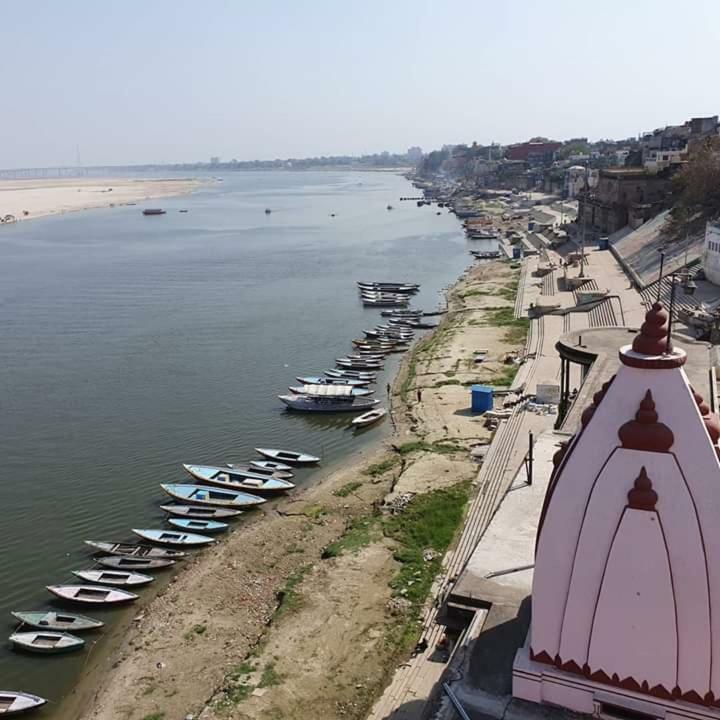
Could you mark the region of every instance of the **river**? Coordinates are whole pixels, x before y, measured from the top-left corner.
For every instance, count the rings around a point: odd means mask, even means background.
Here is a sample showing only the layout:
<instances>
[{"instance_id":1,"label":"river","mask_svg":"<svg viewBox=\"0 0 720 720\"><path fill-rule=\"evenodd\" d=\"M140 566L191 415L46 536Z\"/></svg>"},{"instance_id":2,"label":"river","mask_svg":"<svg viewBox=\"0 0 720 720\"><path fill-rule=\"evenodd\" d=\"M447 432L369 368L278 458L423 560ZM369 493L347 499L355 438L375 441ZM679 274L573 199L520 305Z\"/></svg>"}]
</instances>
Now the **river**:
<instances>
[{"instance_id":1,"label":"river","mask_svg":"<svg viewBox=\"0 0 720 720\"><path fill-rule=\"evenodd\" d=\"M443 301L443 291L469 263L466 240L454 214L398 200L400 196L418 194L403 177L389 173L333 172L259 172L229 174L192 195L143 204L165 207L167 215L144 218L139 206L87 211L0 227L0 505L5 513L0 529L0 575L3 579L0 612L9 635L13 628L10 611L53 607L44 585L72 581L71 571L93 566L83 539L132 539L129 527L162 527L160 482L184 481L180 462L234 463L252 458L254 446L285 447L320 454L325 465L341 462L353 449L381 438L388 428L378 427L356 436L347 429L348 416L314 417L287 412L277 398L300 374L318 374L334 365L334 358L350 351L350 340L378 322L379 311L361 307L355 285L358 279L415 281L423 285L414 305L432 311ZM0 650L0 687L35 692L57 702L74 684L88 652L44 658L15 653L4 644ZM377 396L386 402L385 385L398 360L396 356L377 385ZM113 622L114 611L73 610ZM313 470L298 473L299 485L312 482Z\"/></svg>"}]
</instances>

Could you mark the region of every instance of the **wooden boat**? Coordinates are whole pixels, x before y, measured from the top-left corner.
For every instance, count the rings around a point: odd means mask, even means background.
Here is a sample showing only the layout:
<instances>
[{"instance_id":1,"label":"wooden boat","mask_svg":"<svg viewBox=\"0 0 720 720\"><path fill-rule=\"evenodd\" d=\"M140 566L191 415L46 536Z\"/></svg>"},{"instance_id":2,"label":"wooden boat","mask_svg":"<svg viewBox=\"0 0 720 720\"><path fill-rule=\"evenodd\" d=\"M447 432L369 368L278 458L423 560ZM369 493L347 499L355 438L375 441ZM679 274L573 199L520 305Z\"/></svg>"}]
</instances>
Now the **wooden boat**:
<instances>
[{"instance_id":1,"label":"wooden boat","mask_svg":"<svg viewBox=\"0 0 720 720\"><path fill-rule=\"evenodd\" d=\"M267 492L282 492L294 488L294 484L285 479L277 478L272 475L268 476L260 472L256 473L238 469L234 467L223 467L183 464L183 469L193 477L201 482L232 490L240 489Z\"/></svg>"},{"instance_id":2,"label":"wooden boat","mask_svg":"<svg viewBox=\"0 0 720 720\"><path fill-rule=\"evenodd\" d=\"M166 545L170 545L188 547L199 547L211 544L215 542L214 538L200 534L190 533L184 533L159 529L138 529L132 528L131 532L148 541Z\"/></svg>"},{"instance_id":3,"label":"wooden boat","mask_svg":"<svg viewBox=\"0 0 720 720\"><path fill-rule=\"evenodd\" d=\"M166 214L166 210L159 208L147 208L142 211L142 215L149 216L154 216Z\"/></svg>"},{"instance_id":4,"label":"wooden boat","mask_svg":"<svg viewBox=\"0 0 720 720\"><path fill-rule=\"evenodd\" d=\"M283 463L266 460L253 460L249 462L251 466L257 469L269 469L275 472L285 472L292 477L292 467Z\"/></svg>"},{"instance_id":5,"label":"wooden boat","mask_svg":"<svg viewBox=\"0 0 720 720\"><path fill-rule=\"evenodd\" d=\"M265 499L248 493L222 488L218 488L192 484L161 484L161 488L170 496L180 501L205 505L237 508L257 506L265 502Z\"/></svg>"},{"instance_id":6,"label":"wooden boat","mask_svg":"<svg viewBox=\"0 0 720 720\"><path fill-rule=\"evenodd\" d=\"M81 649L86 644L84 640L68 633L39 630L17 632L10 635L9 640L13 647L32 652L46 654L57 654Z\"/></svg>"},{"instance_id":7,"label":"wooden boat","mask_svg":"<svg viewBox=\"0 0 720 720\"><path fill-rule=\"evenodd\" d=\"M155 579L151 576L135 572L104 570L86 570L84 571L73 571L73 574L85 582L122 587L141 586L150 583Z\"/></svg>"},{"instance_id":8,"label":"wooden boat","mask_svg":"<svg viewBox=\"0 0 720 720\"><path fill-rule=\"evenodd\" d=\"M255 451L262 456L274 461L279 461L290 464L303 464L301 465L320 463L320 458L310 454L280 449L262 448L255 448Z\"/></svg>"},{"instance_id":9,"label":"wooden boat","mask_svg":"<svg viewBox=\"0 0 720 720\"><path fill-rule=\"evenodd\" d=\"M244 464L228 464L227 467L242 474L246 477L251 477L255 479L259 479L257 476L268 478L268 477L280 480L290 480L293 476L292 467L287 470L273 469L269 467L253 465L253 462Z\"/></svg>"},{"instance_id":10,"label":"wooden boat","mask_svg":"<svg viewBox=\"0 0 720 720\"><path fill-rule=\"evenodd\" d=\"M373 307L395 307L407 305L407 300L381 298L362 297L361 299L364 306Z\"/></svg>"},{"instance_id":11,"label":"wooden boat","mask_svg":"<svg viewBox=\"0 0 720 720\"><path fill-rule=\"evenodd\" d=\"M352 425L356 427L364 427L376 423L387 415L387 410L383 408L375 408L357 417L352 420Z\"/></svg>"},{"instance_id":12,"label":"wooden boat","mask_svg":"<svg viewBox=\"0 0 720 720\"><path fill-rule=\"evenodd\" d=\"M140 544L126 543L120 543L108 541L84 541L87 545L98 551L106 554L126 556L147 559L153 558L162 559L179 559L185 557L185 553L175 550L162 549Z\"/></svg>"},{"instance_id":13,"label":"wooden boat","mask_svg":"<svg viewBox=\"0 0 720 720\"><path fill-rule=\"evenodd\" d=\"M132 592L112 587L102 587L95 585L52 585L46 587L50 592L60 598L67 601L99 605L109 605L120 604L136 600L138 596Z\"/></svg>"},{"instance_id":14,"label":"wooden boat","mask_svg":"<svg viewBox=\"0 0 720 720\"><path fill-rule=\"evenodd\" d=\"M162 510L171 515L182 517L198 519L226 519L238 517L242 514L242 510L235 510L230 508L218 507L208 507L192 505L170 504L165 504L160 506Z\"/></svg>"},{"instance_id":15,"label":"wooden boat","mask_svg":"<svg viewBox=\"0 0 720 720\"><path fill-rule=\"evenodd\" d=\"M99 629L105 624L98 620L88 617L82 615L61 613L53 611L18 611L10 613L23 625L40 629L59 631L69 631L76 632Z\"/></svg>"},{"instance_id":16,"label":"wooden boat","mask_svg":"<svg viewBox=\"0 0 720 720\"><path fill-rule=\"evenodd\" d=\"M389 310L381 311L381 316L388 317L402 316L415 317L420 317L424 314L422 310L412 309L398 309L396 310Z\"/></svg>"},{"instance_id":17,"label":"wooden boat","mask_svg":"<svg viewBox=\"0 0 720 720\"><path fill-rule=\"evenodd\" d=\"M229 527L228 523L221 522L213 520L202 520L187 518L170 518L166 521L170 524L183 530L188 530L213 533L222 532L226 531Z\"/></svg>"},{"instance_id":18,"label":"wooden boat","mask_svg":"<svg viewBox=\"0 0 720 720\"><path fill-rule=\"evenodd\" d=\"M299 386L289 386L288 389L291 394L307 395L321 397L333 397L332 393L324 394L321 390L348 390L347 396L352 397L365 397L373 394L375 390L347 386L325 385L317 385L310 384ZM344 393L341 397L346 397Z\"/></svg>"},{"instance_id":19,"label":"wooden boat","mask_svg":"<svg viewBox=\"0 0 720 720\"><path fill-rule=\"evenodd\" d=\"M22 692L0 690L0 716L22 714L41 707L47 703L47 700L42 697Z\"/></svg>"},{"instance_id":20,"label":"wooden boat","mask_svg":"<svg viewBox=\"0 0 720 720\"><path fill-rule=\"evenodd\" d=\"M347 369L339 369L331 369L324 372L325 375L332 378L348 378L363 379L373 383L376 380L377 374L371 371L362 371Z\"/></svg>"},{"instance_id":21,"label":"wooden boat","mask_svg":"<svg viewBox=\"0 0 720 720\"><path fill-rule=\"evenodd\" d=\"M319 376L299 376L295 379L304 385L319 385L323 384L334 385L345 385L353 387L363 387L368 385L369 381L360 379L340 378L326 378Z\"/></svg>"},{"instance_id":22,"label":"wooden boat","mask_svg":"<svg viewBox=\"0 0 720 720\"><path fill-rule=\"evenodd\" d=\"M159 558L139 558L123 556L104 556L95 559L95 562L101 566L119 570L156 570L168 568L175 564L175 560Z\"/></svg>"},{"instance_id":23,"label":"wooden boat","mask_svg":"<svg viewBox=\"0 0 720 720\"><path fill-rule=\"evenodd\" d=\"M344 357L340 358L336 358L336 363L338 367L352 369L361 369L365 368L382 370L384 366L382 362L372 359L354 359Z\"/></svg>"},{"instance_id":24,"label":"wooden boat","mask_svg":"<svg viewBox=\"0 0 720 720\"><path fill-rule=\"evenodd\" d=\"M322 412L326 413L331 412L335 413L342 412L362 412L376 406L380 401L376 399L366 398L352 398L339 400L327 398L321 398L303 395L278 395L279 398L289 409L304 412Z\"/></svg>"}]
</instances>

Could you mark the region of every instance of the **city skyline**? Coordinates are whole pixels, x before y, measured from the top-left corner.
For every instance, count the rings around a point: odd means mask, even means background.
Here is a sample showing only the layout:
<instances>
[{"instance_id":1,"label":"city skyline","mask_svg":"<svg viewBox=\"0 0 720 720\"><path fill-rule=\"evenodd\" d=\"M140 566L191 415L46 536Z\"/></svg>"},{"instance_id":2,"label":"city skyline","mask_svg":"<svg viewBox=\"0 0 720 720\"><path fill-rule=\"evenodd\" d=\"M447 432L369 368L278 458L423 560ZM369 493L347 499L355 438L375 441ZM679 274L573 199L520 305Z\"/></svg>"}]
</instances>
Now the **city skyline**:
<instances>
[{"instance_id":1,"label":"city skyline","mask_svg":"<svg viewBox=\"0 0 720 720\"><path fill-rule=\"evenodd\" d=\"M0 148L0 167L75 166L78 144L84 166L196 162L214 156L247 160L402 152L413 144L428 150L455 143L509 143L541 135L561 140L578 136L621 139L691 116L704 116L714 112L705 81L717 68L712 30L720 20L720 8L706 2L683 16L669 2L607 3L601 15L563 0L541 7L499 7L487 2L365 4L340 8L324 1L300 8L283 1L268 5L158 1L148 5L135 2L100 7L85 0L58 4L5 2L1 34L8 69L7 108L2 121L3 136L13 140ZM667 51L668 12L671 8L673 51Z\"/></svg>"}]
</instances>

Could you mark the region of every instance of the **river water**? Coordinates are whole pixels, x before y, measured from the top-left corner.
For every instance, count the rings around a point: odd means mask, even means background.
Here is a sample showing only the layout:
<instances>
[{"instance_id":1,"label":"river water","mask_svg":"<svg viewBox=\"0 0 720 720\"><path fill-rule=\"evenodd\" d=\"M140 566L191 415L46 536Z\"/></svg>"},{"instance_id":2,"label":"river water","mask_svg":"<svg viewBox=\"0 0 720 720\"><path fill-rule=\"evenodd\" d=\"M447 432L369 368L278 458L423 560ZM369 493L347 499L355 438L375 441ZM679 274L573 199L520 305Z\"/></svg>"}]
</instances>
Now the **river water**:
<instances>
[{"instance_id":1,"label":"river water","mask_svg":"<svg viewBox=\"0 0 720 720\"><path fill-rule=\"evenodd\" d=\"M0 505L5 513L0 528L0 612L7 635L14 629L10 611L53 607L44 585L72 581L71 570L92 567L83 539L131 539L129 527L162 527L160 482L185 481L180 462L238 462L252 458L254 446L285 447L320 454L326 467L387 432L387 424L357 435L347 430L348 416L313 417L287 412L277 398L299 374L320 374L350 349L349 341L378 322L379 311L361 307L354 284L357 279L414 281L423 284L414 306L430 310L442 303L443 291L470 262L465 240L456 216L398 198L417 194L403 177L389 173L299 172L235 173L191 195L143 204L167 208L166 216L143 217L140 206L95 210L0 228ZM68 692L86 660L86 651L67 656L41 657L16 653L0 645L0 688L32 691L56 701ZM377 396L385 402L385 384L397 362L395 358L378 384ZM112 632L114 611L79 610L108 621ZM313 470L298 474L299 485L312 482Z\"/></svg>"}]
</instances>

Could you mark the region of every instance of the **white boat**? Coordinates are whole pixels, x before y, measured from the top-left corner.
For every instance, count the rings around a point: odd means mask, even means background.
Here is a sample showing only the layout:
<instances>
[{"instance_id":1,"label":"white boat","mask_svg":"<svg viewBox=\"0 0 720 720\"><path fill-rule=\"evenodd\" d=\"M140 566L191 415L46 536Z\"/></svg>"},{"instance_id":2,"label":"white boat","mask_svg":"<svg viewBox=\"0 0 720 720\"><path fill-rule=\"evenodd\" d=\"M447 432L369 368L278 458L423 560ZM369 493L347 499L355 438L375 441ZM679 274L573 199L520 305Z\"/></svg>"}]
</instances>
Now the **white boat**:
<instances>
[{"instance_id":1,"label":"white boat","mask_svg":"<svg viewBox=\"0 0 720 720\"><path fill-rule=\"evenodd\" d=\"M87 582L122 587L139 586L147 584L155 579L151 576L134 572L130 572L106 570L86 570L84 571L73 571L73 574L82 580Z\"/></svg>"},{"instance_id":2,"label":"white boat","mask_svg":"<svg viewBox=\"0 0 720 720\"><path fill-rule=\"evenodd\" d=\"M255 448L255 451L262 456L274 461L281 461L285 463L296 464L314 464L320 462L320 458L307 453L291 451L281 449L261 448Z\"/></svg>"},{"instance_id":3,"label":"white boat","mask_svg":"<svg viewBox=\"0 0 720 720\"><path fill-rule=\"evenodd\" d=\"M265 499L246 492L221 488L211 487L195 484L165 483L160 486L167 494L182 503L188 503L223 507L240 508L250 507L265 503Z\"/></svg>"},{"instance_id":4,"label":"white boat","mask_svg":"<svg viewBox=\"0 0 720 720\"><path fill-rule=\"evenodd\" d=\"M9 640L13 646L30 652L45 654L57 654L80 649L86 644L84 640L68 633L42 630L16 632L10 635Z\"/></svg>"},{"instance_id":5,"label":"white boat","mask_svg":"<svg viewBox=\"0 0 720 720\"><path fill-rule=\"evenodd\" d=\"M384 366L382 362L374 359L353 359L345 357L341 358L336 358L336 365L341 368L358 369L370 369L381 370Z\"/></svg>"},{"instance_id":6,"label":"white boat","mask_svg":"<svg viewBox=\"0 0 720 720\"><path fill-rule=\"evenodd\" d=\"M303 395L278 395L279 399L291 410L306 412L331 412L335 413L342 412L362 412L367 410L376 406L380 401L376 399L366 398L354 398L344 399L322 398Z\"/></svg>"},{"instance_id":7,"label":"white boat","mask_svg":"<svg viewBox=\"0 0 720 720\"><path fill-rule=\"evenodd\" d=\"M370 390L365 388L356 388L348 386L324 385L312 384L314 385L290 386L288 389L292 394L305 395L316 397L332 397L336 398L365 397L374 393L374 390Z\"/></svg>"},{"instance_id":8,"label":"white boat","mask_svg":"<svg viewBox=\"0 0 720 720\"><path fill-rule=\"evenodd\" d=\"M152 529L138 529L132 528L131 532L148 541L166 545L190 547L198 547L214 543L215 539L205 535L172 531Z\"/></svg>"},{"instance_id":9,"label":"white boat","mask_svg":"<svg viewBox=\"0 0 720 720\"><path fill-rule=\"evenodd\" d=\"M352 420L352 425L356 427L364 427L376 423L387 415L387 410L383 408L375 408L357 417Z\"/></svg>"},{"instance_id":10,"label":"white boat","mask_svg":"<svg viewBox=\"0 0 720 720\"><path fill-rule=\"evenodd\" d=\"M46 588L53 594L62 599L74 602L101 605L119 604L136 600L138 596L131 592L111 587L100 587L96 585L51 585Z\"/></svg>"},{"instance_id":11,"label":"white boat","mask_svg":"<svg viewBox=\"0 0 720 720\"><path fill-rule=\"evenodd\" d=\"M291 480L293 476L292 468L285 470L276 469L260 465L255 465L251 463L243 464L228 464L227 467L239 472L244 473L246 477L252 476L253 479L257 479L257 476L268 478L272 478L280 480Z\"/></svg>"},{"instance_id":12,"label":"white boat","mask_svg":"<svg viewBox=\"0 0 720 720\"><path fill-rule=\"evenodd\" d=\"M363 371L347 369L339 369L334 369L326 370L324 374L329 377L334 378L352 378L366 380L370 383L376 381L377 373L370 371Z\"/></svg>"},{"instance_id":13,"label":"white boat","mask_svg":"<svg viewBox=\"0 0 720 720\"><path fill-rule=\"evenodd\" d=\"M12 691L0 690L0 716L21 714L38 708L46 704L47 700L39 696L17 691Z\"/></svg>"},{"instance_id":14,"label":"white boat","mask_svg":"<svg viewBox=\"0 0 720 720\"><path fill-rule=\"evenodd\" d=\"M360 379L340 378L326 378L319 376L297 376L296 380L304 385L316 385L320 384L335 385L345 385L353 387L364 387L368 385L369 381Z\"/></svg>"},{"instance_id":15,"label":"white boat","mask_svg":"<svg viewBox=\"0 0 720 720\"><path fill-rule=\"evenodd\" d=\"M266 460L251 460L250 465L255 468L271 470L275 472L282 472L292 476L292 467L283 463Z\"/></svg>"},{"instance_id":16,"label":"white boat","mask_svg":"<svg viewBox=\"0 0 720 720\"><path fill-rule=\"evenodd\" d=\"M253 491L276 492L286 491L294 488L294 484L287 480L268 475L260 471L256 473L238 469L233 466L222 467L186 464L182 464L183 469L193 477L202 482L233 490L239 489Z\"/></svg>"}]
</instances>

